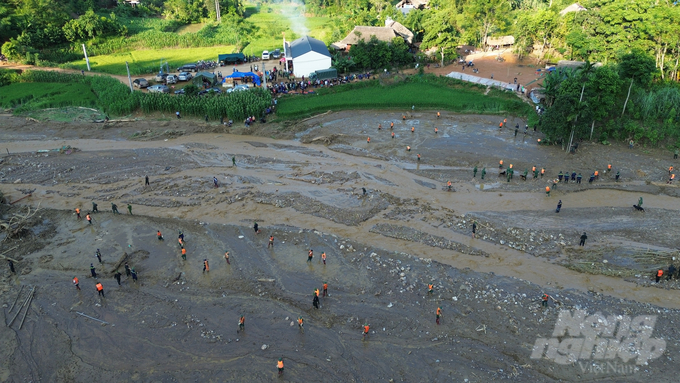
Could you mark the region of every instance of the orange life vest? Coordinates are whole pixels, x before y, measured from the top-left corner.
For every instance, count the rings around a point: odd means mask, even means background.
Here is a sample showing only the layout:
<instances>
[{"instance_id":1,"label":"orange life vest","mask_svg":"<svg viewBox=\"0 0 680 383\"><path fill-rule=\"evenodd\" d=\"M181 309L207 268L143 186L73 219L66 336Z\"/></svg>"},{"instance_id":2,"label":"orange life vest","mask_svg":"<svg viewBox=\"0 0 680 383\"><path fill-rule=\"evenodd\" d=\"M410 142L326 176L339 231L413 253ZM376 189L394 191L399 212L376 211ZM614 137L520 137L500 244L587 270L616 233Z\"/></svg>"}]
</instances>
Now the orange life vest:
<instances>
[{"instance_id":1,"label":"orange life vest","mask_svg":"<svg viewBox=\"0 0 680 383\"><path fill-rule=\"evenodd\" d=\"M594 174L596 177L600 174L599 173L598 171L595 171Z\"/></svg>"},{"instance_id":2,"label":"orange life vest","mask_svg":"<svg viewBox=\"0 0 680 383\"><path fill-rule=\"evenodd\" d=\"M325 252L321 254L323 255L321 255L323 260L327 259L326 258L326 253Z\"/></svg>"},{"instance_id":3,"label":"orange life vest","mask_svg":"<svg viewBox=\"0 0 680 383\"><path fill-rule=\"evenodd\" d=\"M550 192L550 187L546 186L546 192Z\"/></svg>"},{"instance_id":4,"label":"orange life vest","mask_svg":"<svg viewBox=\"0 0 680 383\"><path fill-rule=\"evenodd\" d=\"M433 285L432 284L428 284L428 288L429 290L433 290Z\"/></svg>"},{"instance_id":5,"label":"orange life vest","mask_svg":"<svg viewBox=\"0 0 680 383\"><path fill-rule=\"evenodd\" d=\"M328 284L326 283L323 284L323 289L326 290L327 290L327 288Z\"/></svg>"},{"instance_id":6,"label":"orange life vest","mask_svg":"<svg viewBox=\"0 0 680 383\"><path fill-rule=\"evenodd\" d=\"M509 167L511 170L513 168L513 164L510 164Z\"/></svg>"},{"instance_id":7,"label":"orange life vest","mask_svg":"<svg viewBox=\"0 0 680 383\"><path fill-rule=\"evenodd\" d=\"M157 231L157 236L159 237L163 236L162 235L160 231Z\"/></svg>"},{"instance_id":8,"label":"orange life vest","mask_svg":"<svg viewBox=\"0 0 680 383\"><path fill-rule=\"evenodd\" d=\"M80 210L81 209L77 208L75 210L77 214L80 214Z\"/></svg>"},{"instance_id":9,"label":"orange life vest","mask_svg":"<svg viewBox=\"0 0 680 383\"><path fill-rule=\"evenodd\" d=\"M532 172L536 171L536 167L534 167L536 166L532 167Z\"/></svg>"},{"instance_id":10,"label":"orange life vest","mask_svg":"<svg viewBox=\"0 0 680 383\"><path fill-rule=\"evenodd\" d=\"M414 132L415 130L414 126L413 128L412 126L411 131Z\"/></svg>"},{"instance_id":11,"label":"orange life vest","mask_svg":"<svg viewBox=\"0 0 680 383\"><path fill-rule=\"evenodd\" d=\"M364 327L364 333L366 333L366 335L369 331L369 326L367 325L365 326Z\"/></svg>"},{"instance_id":12,"label":"orange life vest","mask_svg":"<svg viewBox=\"0 0 680 383\"><path fill-rule=\"evenodd\" d=\"M184 248L182 248L182 252L181 250L182 255L186 255L186 249Z\"/></svg>"},{"instance_id":13,"label":"orange life vest","mask_svg":"<svg viewBox=\"0 0 680 383\"><path fill-rule=\"evenodd\" d=\"M545 169L543 167L541 170L541 174L544 174L545 173Z\"/></svg>"},{"instance_id":14,"label":"orange life vest","mask_svg":"<svg viewBox=\"0 0 680 383\"><path fill-rule=\"evenodd\" d=\"M659 269L657 273L657 277L661 277L663 274L663 270L661 269Z\"/></svg>"},{"instance_id":15,"label":"orange life vest","mask_svg":"<svg viewBox=\"0 0 680 383\"><path fill-rule=\"evenodd\" d=\"M245 317L241 317L239 320L240 325L241 324L244 324L245 320Z\"/></svg>"},{"instance_id":16,"label":"orange life vest","mask_svg":"<svg viewBox=\"0 0 680 383\"><path fill-rule=\"evenodd\" d=\"M283 361L279 361L277 362L277 366L279 369L283 369L284 367Z\"/></svg>"},{"instance_id":17,"label":"orange life vest","mask_svg":"<svg viewBox=\"0 0 680 383\"><path fill-rule=\"evenodd\" d=\"M319 289L315 289L314 292L316 297L317 296L318 298L319 294Z\"/></svg>"},{"instance_id":18,"label":"orange life vest","mask_svg":"<svg viewBox=\"0 0 680 383\"><path fill-rule=\"evenodd\" d=\"M209 270L209 267L207 259L205 262L204 260L204 265L206 270Z\"/></svg>"},{"instance_id":19,"label":"orange life vest","mask_svg":"<svg viewBox=\"0 0 680 383\"><path fill-rule=\"evenodd\" d=\"M102 291L103 289L103 287L101 283L97 283L96 285L96 289L99 291Z\"/></svg>"},{"instance_id":20,"label":"orange life vest","mask_svg":"<svg viewBox=\"0 0 680 383\"><path fill-rule=\"evenodd\" d=\"M370 137L368 137L367 140L368 143L370 143Z\"/></svg>"},{"instance_id":21,"label":"orange life vest","mask_svg":"<svg viewBox=\"0 0 680 383\"><path fill-rule=\"evenodd\" d=\"M439 307L436 312L436 315L441 315L441 310Z\"/></svg>"},{"instance_id":22,"label":"orange life vest","mask_svg":"<svg viewBox=\"0 0 680 383\"><path fill-rule=\"evenodd\" d=\"M77 277L74 277L73 282L75 285L79 284L79 281Z\"/></svg>"},{"instance_id":23,"label":"orange life vest","mask_svg":"<svg viewBox=\"0 0 680 383\"><path fill-rule=\"evenodd\" d=\"M608 170L611 170L612 166L611 164L608 164Z\"/></svg>"},{"instance_id":24,"label":"orange life vest","mask_svg":"<svg viewBox=\"0 0 680 383\"><path fill-rule=\"evenodd\" d=\"M500 160L499 163L501 166L503 164L503 160Z\"/></svg>"},{"instance_id":25,"label":"orange life vest","mask_svg":"<svg viewBox=\"0 0 680 383\"><path fill-rule=\"evenodd\" d=\"M547 294L544 294L542 300L544 301L548 301L549 297Z\"/></svg>"},{"instance_id":26,"label":"orange life vest","mask_svg":"<svg viewBox=\"0 0 680 383\"><path fill-rule=\"evenodd\" d=\"M86 218L88 221L91 220L90 214L88 214L87 213Z\"/></svg>"}]
</instances>

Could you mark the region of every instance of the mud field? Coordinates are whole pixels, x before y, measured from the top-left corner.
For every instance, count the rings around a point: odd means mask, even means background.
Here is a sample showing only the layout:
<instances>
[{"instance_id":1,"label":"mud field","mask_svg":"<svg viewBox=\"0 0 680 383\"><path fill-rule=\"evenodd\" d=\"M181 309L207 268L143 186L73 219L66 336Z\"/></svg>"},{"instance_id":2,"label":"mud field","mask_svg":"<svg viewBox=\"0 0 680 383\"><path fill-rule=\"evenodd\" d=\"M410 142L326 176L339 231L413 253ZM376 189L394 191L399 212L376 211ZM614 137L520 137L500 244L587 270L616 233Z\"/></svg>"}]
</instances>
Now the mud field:
<instances>
[{"instance_id":1,"label":"mud field","mask_svg":"<svg viewBox=\"0 0 680 383\"><path fill-rule=\"evenodd\" d=\"M12 225L1 233L2 255L16 260L14 275L3 259L0 287L5 325L0 328L0 382L173 382L274 381L441 382L674 381L680 344L680 285L677 279L654 282L655 271L676 261L677 186L665 184L669 166L678 166L668 151L582 143L576 155L536 144L541 133L497 129L499 117L441 114L417 111L331 113L290 126L260 123L249 129L192 122L146 120L106 124L34 122L0 116L0 142L6 149L0 163L0 188L7 202L21 201L0 207L3 221ZM537 338L551 338L561 309L613 316L656 316L652 337L666 341L663 354L644 363L618 358L607 360L617 368L602 368L602 361L582 360L566 364L531 356ZM560 183L548 198L543 190L560 170L584 174L583 183ZM546 168L546 177L521 180L519 174L533 166ZM329 287L317 310L312 305L313 291L327 281ZM498 176L498 160L517 170L511 182ZM187 260L181 259L177 231L185 233ZM90 226L84 218L95 201L99 208ZM622 175L618 183L605 171L609 163ZM136 282L124 273L125 261L139 274ZM283 357L285 373L277 377L276 362ZM237 332L239 315L246 316L245 331ZM587 176L599 169L600 179L589 185ZM548 309L540 306L543 293L551 295ZM643 196L645 213L632 209ZM589 236L584 248L577 245L583 231ZM105 298L97 296L96 281L104 286ZM300 316L305 318L304 333L294 322ZM442 307L441 324L435 324L435 310ZM371 326L366 340L361 334L364 322ZM477 222L477 238L471 238L471 223ZM80 279L80 292L70 282L75 275ZM89 275L90 262L96 267L97 280ZM120 287L113 276L117 270L123 273ZM116 203L121 214L111 213L111 203ZM508 117L509 126L525 122ZM80 207L83 219L77 220L74 209ZM203 272L203 259L208 259L210 270ZM268 236L275 236L273 248L268 247ZM557 201L562 200L562 211L555 213ZM394 122L395 139L388 127ZM94 255L100 249L102 264Z\"/></svg>"}]
</instances>

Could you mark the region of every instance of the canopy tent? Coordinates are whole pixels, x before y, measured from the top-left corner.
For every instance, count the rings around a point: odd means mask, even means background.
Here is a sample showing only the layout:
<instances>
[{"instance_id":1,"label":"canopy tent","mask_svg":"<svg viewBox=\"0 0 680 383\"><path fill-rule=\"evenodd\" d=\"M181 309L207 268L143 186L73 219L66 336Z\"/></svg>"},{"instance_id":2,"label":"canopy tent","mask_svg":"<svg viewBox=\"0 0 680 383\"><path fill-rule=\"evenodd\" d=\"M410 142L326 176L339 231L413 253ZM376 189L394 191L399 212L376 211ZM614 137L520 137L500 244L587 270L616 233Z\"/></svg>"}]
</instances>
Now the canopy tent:
<instances>
[{"instance_id":1,"label":"canopy tent","mask_svg":"<svg viewBox=\"0 0 680 383\"><path fill-rule=\"evenodd\" d=\"M235 72L230 75L225 77L225 79L228 78L237 78L250 77L253 79L253 83L257 86L261 86L261 82L260 77L256 74L252 72ZM223 78L223 82L225 81Z\"/></svg>"}]
</instances>

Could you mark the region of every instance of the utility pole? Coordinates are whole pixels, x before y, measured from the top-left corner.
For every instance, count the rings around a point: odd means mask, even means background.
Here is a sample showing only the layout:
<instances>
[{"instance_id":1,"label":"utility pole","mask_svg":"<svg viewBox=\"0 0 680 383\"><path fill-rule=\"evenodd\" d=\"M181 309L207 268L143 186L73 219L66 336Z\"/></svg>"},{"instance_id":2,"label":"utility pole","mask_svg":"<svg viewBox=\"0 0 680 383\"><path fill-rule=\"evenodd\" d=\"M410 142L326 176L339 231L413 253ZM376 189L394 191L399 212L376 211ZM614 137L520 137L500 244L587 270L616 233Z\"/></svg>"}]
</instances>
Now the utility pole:
<instances>
[{"instance_id":1,"label":"utility pole","mask_svg":"<svg viewBox=\"0 0 680 383\"><path fill-rule=\"evenodd\" d=\"M133 92L134 91L130 74L129 65L127 61L124 63L126 63L127 75L128 75L129 85L131 92Z\"/></svg>"},{"instance_id":2,"label":"utility pole","mask_svg":"<svg viewBox=\"0 0 680 383\"><path fill-rule=\"evenodd\" d=\"M266 90L267 86L267 82L266 84L267 78L266 71L264 61L262 65L263 77L263 86Z\"/></svg>"},{"instance_id":3,"label":"utility pole","mask_svg":"<svg viewBox=\"0 0 680 383\"><path fill-rule=\"evenodd\" d=\"M220 9L219 0L215 0L216 14L216 18L218 22L221 22L221 13Z\"/></svg>"},{"instance_id":4,"label":"utility pole","mask_svg":"<svg viewBox=\"0 0 680 383\"><path fill-rule=\"evenodd\" d=\"M86 62L88 71L91 71L89 59L87 55L85 44L82 44L83 52L84 50L84 55Z\"/></svg>"}]
</instances>

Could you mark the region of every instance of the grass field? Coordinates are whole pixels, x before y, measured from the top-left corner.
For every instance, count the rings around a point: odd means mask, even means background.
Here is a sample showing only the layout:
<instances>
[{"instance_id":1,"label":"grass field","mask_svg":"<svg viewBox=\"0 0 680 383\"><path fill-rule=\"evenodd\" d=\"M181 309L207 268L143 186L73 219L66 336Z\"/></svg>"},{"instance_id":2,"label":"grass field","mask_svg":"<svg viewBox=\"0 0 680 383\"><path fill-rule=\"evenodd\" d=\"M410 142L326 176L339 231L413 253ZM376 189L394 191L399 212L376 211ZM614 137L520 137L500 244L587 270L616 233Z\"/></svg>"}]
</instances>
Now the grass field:
<instances>
[{"instance_id":1,"label":"grass field","mask_svg":"<svg viewBox=\"0 0 680 383\"><path fill-rule=\"evenodd\" d=\"M88 85L81 83L15 83L0 88L0 105L4 108L16 108L14 112L19 112L38 109L72 106L97 107L97 98Z\"/></svg>"},{"instance_id":2,"label":"grass field","mask_svg":"<svg viewBox=\"0 0 680 383\"><path fill-rule=\"evenodd\" d=\"M218 54L231 53L235 50L233 46L218 46L216 47L188 48L149 50L143 50L116 54L95 56L90 58L91 67L93 71L121 75L126 75L125 61L128 61L132 75L141 75L155 73L159 70L161 60L168 61L171 72L175 71L181 65L195 62L199 60L217 60ZM86 70L87 67L84 59L77 62L66 63L63 67L73 69Z\"/></svg>"},{"instance_id":3,"label":"grass field","mask_svg":"<svg viewBox=\"0 0 680 383\"><path fill-rule=\"evenodd\" d=\"M353 109L411 109L412 105L418 108L438 109L458 112L487 114L508 113L522 116L527 115L531 107L517 99L514 95L499 91L493 91L486 95L483 90L463 83L459 84L449 79L436 79L433 75L423 78L411 77L404 81L388 85L381 85L378 80L371 80L333 88L321 89L314 94L304 95L291 95L281 99L278 105L277 116L282 119L296 119L310 116L330 110L335 111Z\"/></svg>"}]
</instances>

